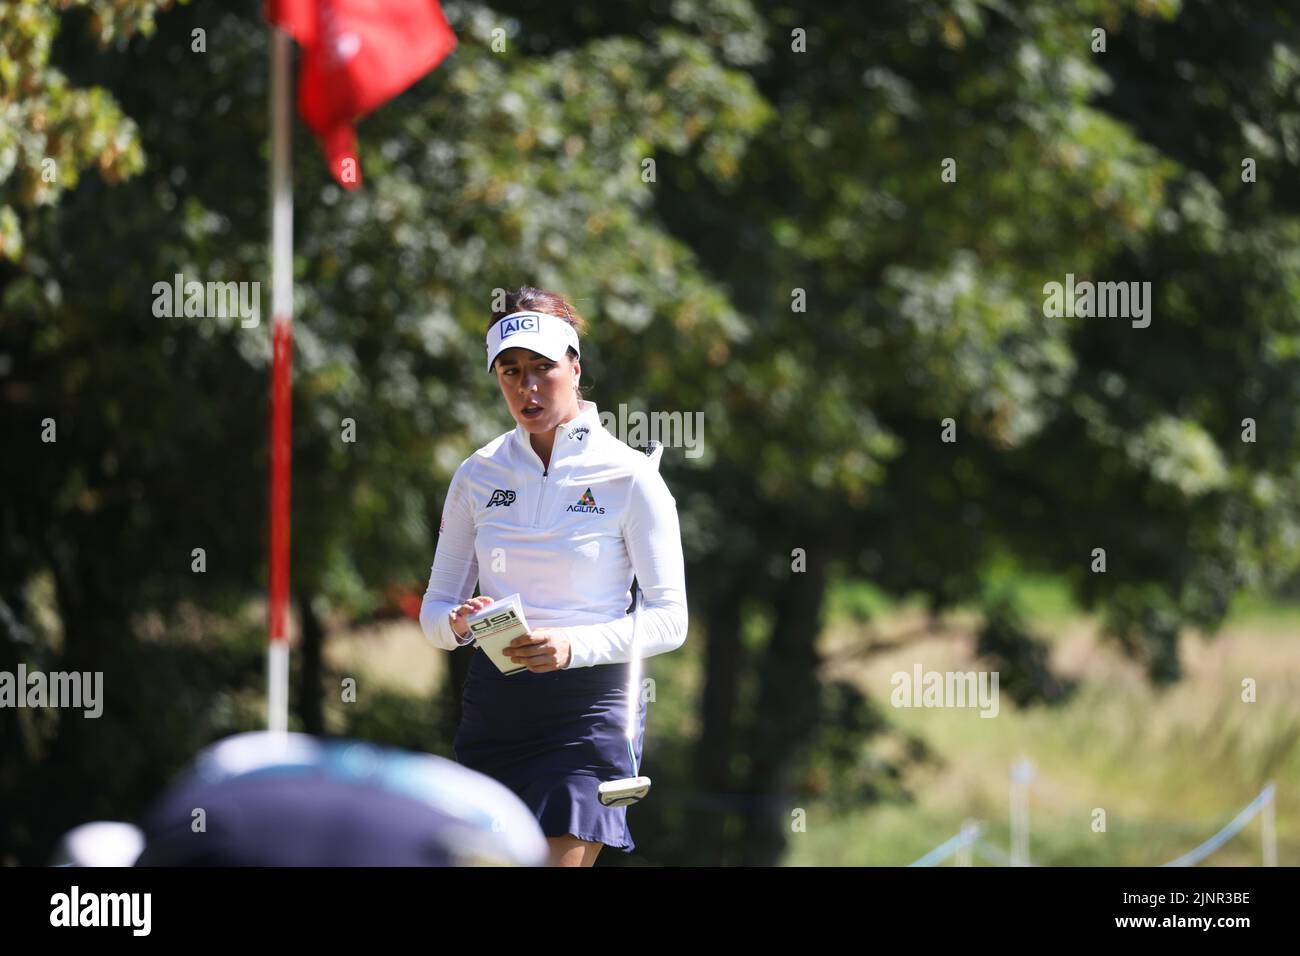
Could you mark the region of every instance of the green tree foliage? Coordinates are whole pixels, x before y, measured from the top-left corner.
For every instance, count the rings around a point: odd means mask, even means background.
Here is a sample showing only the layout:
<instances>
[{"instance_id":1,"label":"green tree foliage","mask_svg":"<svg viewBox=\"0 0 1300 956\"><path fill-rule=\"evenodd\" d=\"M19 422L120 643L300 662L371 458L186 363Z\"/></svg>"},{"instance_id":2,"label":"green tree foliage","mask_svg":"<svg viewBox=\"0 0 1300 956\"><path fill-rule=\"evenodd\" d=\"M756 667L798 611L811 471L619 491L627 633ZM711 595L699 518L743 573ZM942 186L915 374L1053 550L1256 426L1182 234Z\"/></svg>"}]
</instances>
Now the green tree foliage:
<instances>
[{"instance_id":1,"label":"green tree foliage","mask_svg":"<svg viewBox=\"0 0 1300 956\"><path fill-rule=\"evenodd\" d=\"M0 231L0 257L15 260L22 254L22 216L36 208L57 203L66 190L74 189L83 171L95 168L105 182L114 183L138 172L144 163L135 126L105 89L70 87L66 74L50 64L50 53L59 29L61 11L84 7L90 15L90 28L101 49L127 42L133 35L153 33L156 12L170 5L170 0L146 0L142 2L98 2L87 0L14 0L0 7L0 34L5 44L0 60Z\"/></svg>"}]
</instances>

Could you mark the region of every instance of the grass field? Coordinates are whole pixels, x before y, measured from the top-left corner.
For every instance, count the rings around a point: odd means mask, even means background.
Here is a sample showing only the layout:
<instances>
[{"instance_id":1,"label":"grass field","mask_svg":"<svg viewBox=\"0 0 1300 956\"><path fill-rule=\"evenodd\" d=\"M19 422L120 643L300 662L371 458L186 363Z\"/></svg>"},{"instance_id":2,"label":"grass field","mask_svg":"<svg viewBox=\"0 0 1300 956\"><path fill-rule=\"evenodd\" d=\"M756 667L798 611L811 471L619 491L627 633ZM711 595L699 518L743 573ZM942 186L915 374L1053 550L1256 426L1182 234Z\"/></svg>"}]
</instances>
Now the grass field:
<instances>
[{"instance_id":1,"label":"grass field","mask_svg":"<svg viewBox=\"0 0 1300 956\"><path fill-rule=\"evenodd\" d=\"M1135 665L1097 635L1096 623L1073 607L1064 588L1049 580L1018 576L1012 584L1033 630L1050 645L1053 668L1080 681L1076 695L1062 706L1017 709L1004 692L996 718L981 718L976 710L891 708L891 674L920 663L925 670L977 670L983 667L973 655L975 616L962 611L946 616L932 632L916 605L891 603L864 584L837 587L821 642L827 676L857 685L899 729L922 739L933 756L907 772L902 781L912 800L870 805L859 810L832 809L831 802L807 804L807 831L790 835L787 865L898 865L910 862L956 833L965 818L984 820L988 842L1007 849L1009 768L1020 757L1032 760L1036 773L1030 792L1031 862L1044 865L1150 865L1164 863L1193 848L1229 821L1270 779L1277 782L1276 819L1279 863L1300 866L1300 606L1242 598L1217 637L1187 636L1182 646L1185 679L1163 692L1152 688ZM406 623L330 638L330 660L337 670L358 676L358 682L425 694L437 688L446 657L428 647L416 625ZM1258 818L1203 865L1258 865L1262 856ZM1257 681L1257 703L1241 701L1243 678ZM1092 830L1095 810L1105 810L1105 833ZM690 669L698 668L698 647L679 658ZM863 760L870 760L878 741L863 745ZM689 700L672 703L673 712L689 712ZM674 685L693 689L699 681L689 678ZM677 730L692 723L673 720Z\"/></svg>"},{"instance_id":2,"label":"grass field","mask_svg":"<svg viewBox=\"0 0 1300 956\"><path fill-rule=\"evenodd\" d=\"M964 818L984 820L988 842L1005 849L1009 842L1009 768L1018 758L1030 758L1037 771L1030 790L1031 863L1047 865L1154 865L1176 858L1216 832L1271 779L1278 784L1276 815L1279 863L1300 866L1300 817L1297 805L1300 756L1300 608L1251 599L1238 602L1223 630L1215 638L1185 637L1181 649L1186 678L1164 692L1153 689L1133 664L1098 636L1095 623L1072 608L1064 589L1032 578L1021 589L1022 602L1037 633L1050 643L1054 668L1079 680L1077 695L1062 706L1016 709L1004 695L998 716L986 720L974 710L884 708L894 722L922 738L938 757L905 779L915 802L875 806L835 817L810 808L808 830L792 838L788 864L902 864L917 858L958 831ZM888 702L891 674L920 662L926 670L975 670L981 666L973 656L973 617L957 614L945 619L939 632L868 658L831 664L831 673L852 681L876 701ZM1203 865L1258 865L1262 855L1257 819ZM842 613L822 637L828 656L862 643L861 628ZM923 624L915 608L881 606L876 630L882 637ZM1242 679L1257 681L1257 703L1242 702ZM1105 810L1106 832L1093 832L1094 810ZM869 603L871 597L840 598L840 606Z\"/></svg>"}]
</instances>

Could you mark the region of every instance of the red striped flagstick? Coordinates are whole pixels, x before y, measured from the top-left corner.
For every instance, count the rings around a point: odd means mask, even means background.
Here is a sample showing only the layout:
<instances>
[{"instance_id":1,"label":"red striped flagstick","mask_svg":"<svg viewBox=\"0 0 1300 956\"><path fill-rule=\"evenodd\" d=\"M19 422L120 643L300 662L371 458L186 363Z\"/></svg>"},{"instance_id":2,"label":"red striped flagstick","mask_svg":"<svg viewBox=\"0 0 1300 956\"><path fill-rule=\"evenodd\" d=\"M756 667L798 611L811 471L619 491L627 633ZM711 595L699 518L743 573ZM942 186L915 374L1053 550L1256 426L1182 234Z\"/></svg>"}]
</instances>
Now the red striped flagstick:
<instances>
[{"instance_id":1,"label":"red striped flagstick","mask_svg":"<svg viewBox=\"0 0 1300 956\"><path fill-rule=\"evenodd\" d=\"M270 176L273 344L270 444L270 544L268 683L268 725L270 730L288 730L288 653L287 614L290 562L290 506L292 307L292 185L290 175L291 130L289 65L291 36L303 47L298 106L305 122L320 141L336 181L349 191L361 184L352 123L406 89L455 50L456 38L436 0L267 0L266 15L272 25L271 92L272 159Z\"/></svg>"},{"instance_id":2,"label":"red striped flagstick","mask_svg":"<svg viewBox=\"0 0 1300 956\"><path fill-rule=\"evenodd\" d=\"M268 730L284 732L288 730L289 658L287 623L290 566L291 412L292 304L292 231L293 203L290 167L291 138L290 89L290 35L271 25L271 161L270 182L271 204L272 338L273 349L270 426L270 543L268 679Z\"/></svg>"}]
</instances>

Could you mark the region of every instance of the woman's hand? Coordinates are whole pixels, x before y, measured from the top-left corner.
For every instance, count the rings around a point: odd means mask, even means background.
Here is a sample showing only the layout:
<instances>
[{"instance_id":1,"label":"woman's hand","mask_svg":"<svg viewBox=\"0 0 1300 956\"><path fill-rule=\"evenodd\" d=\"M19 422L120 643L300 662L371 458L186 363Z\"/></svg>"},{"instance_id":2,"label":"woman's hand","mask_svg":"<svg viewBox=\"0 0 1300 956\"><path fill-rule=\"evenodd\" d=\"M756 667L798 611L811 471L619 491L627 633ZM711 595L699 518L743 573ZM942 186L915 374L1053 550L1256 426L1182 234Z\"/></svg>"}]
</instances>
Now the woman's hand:
<instances>
[{"instance_id":1,"label":"woman's hand","mask_svg":"<svg viewBox=\"0 0 1300 956\"><path fill-rule=\"evenodd\" d=\"M453 631L459 639L464 639L469 629L464 619L476 611L493 603L493 598L486 596L479 596L469 600L450 611L448 615Z\"/></svg>"},{"instance_id":2,"label":"woman's hand","mask_svg":"<svg viewBox=\"0 0 1300 956\"><path fill-rule=\"evenodd\" d=\"M513 662L526 664L530 672L542 673L566 668L571 660L570 643L559 628L535 628L529 634L516 638L508 644L505 652Z\"/></svg>"}]
</instances>

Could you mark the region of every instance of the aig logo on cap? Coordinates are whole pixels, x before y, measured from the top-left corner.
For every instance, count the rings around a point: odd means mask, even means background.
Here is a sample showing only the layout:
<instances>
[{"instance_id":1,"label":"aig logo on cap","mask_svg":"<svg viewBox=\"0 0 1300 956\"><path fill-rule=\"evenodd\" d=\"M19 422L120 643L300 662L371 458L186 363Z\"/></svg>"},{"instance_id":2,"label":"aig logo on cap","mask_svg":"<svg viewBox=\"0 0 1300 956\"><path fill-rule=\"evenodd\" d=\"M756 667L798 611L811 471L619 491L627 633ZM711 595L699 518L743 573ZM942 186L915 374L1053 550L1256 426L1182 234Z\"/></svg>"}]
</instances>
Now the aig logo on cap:
<instances>
[{"instance_id":1,"label":"aig logo on cap","mask_svg":"<svg viewBox=\"0 0 1300 956\"><path fill-rule=\"evenodd\" d=\"M502 323L501 338L503 339L517 332L523 331L534 332L539 331L539 315L531 314L508 320Z\"/></svg>"}]
</instances>

